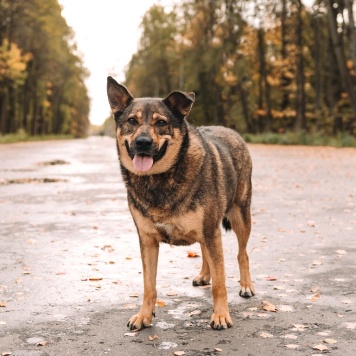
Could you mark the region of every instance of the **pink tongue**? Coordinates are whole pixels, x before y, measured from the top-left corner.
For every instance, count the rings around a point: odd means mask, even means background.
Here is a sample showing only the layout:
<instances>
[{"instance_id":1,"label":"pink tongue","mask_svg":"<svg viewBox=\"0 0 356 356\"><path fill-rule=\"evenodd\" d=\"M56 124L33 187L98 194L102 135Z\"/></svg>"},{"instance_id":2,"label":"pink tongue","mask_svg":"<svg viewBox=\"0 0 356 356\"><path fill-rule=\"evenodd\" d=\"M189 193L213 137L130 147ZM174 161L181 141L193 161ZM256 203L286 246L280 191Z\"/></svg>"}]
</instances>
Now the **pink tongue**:
<instances>
[{"instance_id":1,"label":"pink tongue","mask_svg":"<svg viewBox=\"0 0 356 356\"><path fill-rule=\"evenodd\" d=\"M145 172L149 170L152 167L153 163L153 158L150 156L143 156L135 155L133 161L134 166L137 170L141 172Z\"/></svg>"}]
</instances>

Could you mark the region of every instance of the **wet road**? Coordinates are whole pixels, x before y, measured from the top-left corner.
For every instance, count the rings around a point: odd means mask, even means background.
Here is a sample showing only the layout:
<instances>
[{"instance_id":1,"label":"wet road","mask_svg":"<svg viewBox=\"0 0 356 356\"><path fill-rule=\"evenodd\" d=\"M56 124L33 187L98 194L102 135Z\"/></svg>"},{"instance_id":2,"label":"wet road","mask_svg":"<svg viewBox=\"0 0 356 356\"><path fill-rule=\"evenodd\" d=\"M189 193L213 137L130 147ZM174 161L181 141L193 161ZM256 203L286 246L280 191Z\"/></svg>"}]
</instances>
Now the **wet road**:
<instances>
[{"instance_id":1,"label":"wet road","mask_svg":"<svg viewBox=\"0 0 356 356\"><path fill-rule=\"evenodd\" d=\"M137 234L127 207L125 190L120 175L114 139L104 137L95 137L83 140L22 143L0 146L0 355L170 355L183 350L185 355L318 355L326 353L333 355L356 355L356 149L249 145L254 164L253 227L249 248L252 275L257 295L247 301L238 296L237 241L233 234L223 232L229 304L235 325L232 329L218 332L210 329L208 324L212 310L211 288L191 287L192 280L200 270L201 257L187 258L189 251L200 253L199 246L179 247L161 246L157 282L159 303L153 327L132 334L126 327L127 319L137 310L142 298L142 272Z\"/></svg>"}]
</instances>

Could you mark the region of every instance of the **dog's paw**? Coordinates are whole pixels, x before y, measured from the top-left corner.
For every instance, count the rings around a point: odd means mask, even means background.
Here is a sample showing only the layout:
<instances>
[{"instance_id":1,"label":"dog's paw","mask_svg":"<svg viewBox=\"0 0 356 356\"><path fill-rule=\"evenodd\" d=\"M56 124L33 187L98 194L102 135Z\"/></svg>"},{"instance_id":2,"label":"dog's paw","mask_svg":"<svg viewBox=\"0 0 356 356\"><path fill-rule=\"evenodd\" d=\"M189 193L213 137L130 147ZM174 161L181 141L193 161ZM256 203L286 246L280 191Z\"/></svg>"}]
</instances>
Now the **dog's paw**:
<instances>
[{"instance_id":1,"label":"dog's paw","mask_svg":"<svg viewBox=\"0 0 356 356\"><path fill-rule=\"evenodd\" d=\"M210 325L212 329L219 330L230 328L233 326L233 323L231 318L229 312L227 312L223 314L220 313L220 314L214 312L212 315Z\"/></svg>"},{"instance_id":2,"label":"dog's paw","mask_svg":"<svg viewBox=\"0 0 356 356\"><path fill-rule=\"evenodd\" d=\"M151 325L152 319L152 315L145 315L138 313L131 317L127 325L127 327L131 330L140 330L146 327L150 327Z\"/></svg>"},{"instance_id":3,"label":"dog's paw","mask_svg":"<svg viewBox=\"0 0 356 356\"><path fill-rule=\"evenodd\" d=\"M241 286L240 288L239 295L244 298L249 298L255 295L255 292L253 286L249 287L243 287Z\"/></svg>"},{"instance_id":4,"label":"dog's paw","mask_svg":"<svg viewBox=\"0 0 356 356\"><path fill-rule=\"evenodd\" d=\"M192 286L202 286L209 285L210 283L210 275L197 275L199 276L195 277L192 284L194 285Z\"/></svg>"}]
</instances>

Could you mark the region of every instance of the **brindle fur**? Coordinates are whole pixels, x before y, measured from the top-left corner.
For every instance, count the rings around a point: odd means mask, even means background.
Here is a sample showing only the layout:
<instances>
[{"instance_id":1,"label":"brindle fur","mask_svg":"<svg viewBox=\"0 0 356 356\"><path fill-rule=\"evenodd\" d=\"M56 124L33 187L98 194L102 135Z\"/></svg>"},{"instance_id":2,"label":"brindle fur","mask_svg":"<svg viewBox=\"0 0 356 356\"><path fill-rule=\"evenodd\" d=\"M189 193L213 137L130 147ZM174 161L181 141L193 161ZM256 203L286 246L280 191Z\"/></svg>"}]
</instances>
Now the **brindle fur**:
<instances>
[{"instance_id":1,"label":"brindle fur","mask_svg":"<svg viewBox=\"0 0 356 356\"><path fill-rule=\"evenodd\" d=\"M215 303L210 325L215 329L224 329L233 325L228 308L225 281L224 261L220 226L222 222L225 228L232 228L237 235L239 250L237 257L240 271L240 297L250 297L255 294L249 271L249 261L246 248L251 228L250 206L252 189L251 182L252 163L246 145L240 136L233 130L218 126L194 128L186 120L194 101L194 93L173 92L164 99L152 98L142 98L134 99L127 89L109 76L107 89L109 102L116 121L117 129L117 147L123 179L126 185L129 207L138 231L143 268L144 284L144 292L143 303L138 313L131 317L128 324L130 329L139 329L150 326L154 314L157 295L156 282L159 243L163 242L175 245L189 245L195 242L200 242L202 257L202 267L200 273L193 281L194 286L207 285L212 278L212 292ZM137 171L132 162L134 154L138 153L137 142L142 137L152 139L152 144L144 153L153 157L153 167L146 172Z\"/></svg>"}]
</instances>

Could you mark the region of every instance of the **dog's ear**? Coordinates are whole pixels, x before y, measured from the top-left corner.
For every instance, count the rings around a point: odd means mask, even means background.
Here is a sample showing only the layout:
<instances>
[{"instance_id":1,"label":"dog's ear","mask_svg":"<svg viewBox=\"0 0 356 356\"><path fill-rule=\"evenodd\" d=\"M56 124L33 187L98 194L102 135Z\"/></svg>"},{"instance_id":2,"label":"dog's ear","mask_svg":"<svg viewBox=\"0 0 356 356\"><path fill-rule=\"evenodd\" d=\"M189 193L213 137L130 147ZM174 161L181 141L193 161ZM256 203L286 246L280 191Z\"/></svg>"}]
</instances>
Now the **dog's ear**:
<instances>
[{"instance_id":1,"label":"dog's ear","mask_svg":"<svg viewBox=\"0 0 356 356\"><path fill-rule=\"evenodd\" d=\"M112 112L115 116L122 113L125 109L132 101L134 99L126 87L118 83L110 76L108 76L107 81L107 93L109 102Z\"/></svg>"},{"instance_id":2,"label":"dog's ear","mask_svg":"<svg viewBox=\"0 0 356 356\"><path fill-rule=\"evenodd\" d=\"M183 117L186 117L189 113L195 100L195 94L192 92L188 93L178 92L180 91L177 91L170 93L167 97L163 99L163 102L175 113L177 113Z\"/></svg>"}]
</instances>

